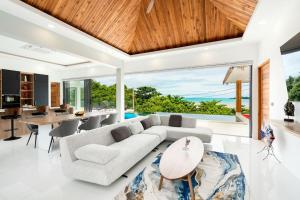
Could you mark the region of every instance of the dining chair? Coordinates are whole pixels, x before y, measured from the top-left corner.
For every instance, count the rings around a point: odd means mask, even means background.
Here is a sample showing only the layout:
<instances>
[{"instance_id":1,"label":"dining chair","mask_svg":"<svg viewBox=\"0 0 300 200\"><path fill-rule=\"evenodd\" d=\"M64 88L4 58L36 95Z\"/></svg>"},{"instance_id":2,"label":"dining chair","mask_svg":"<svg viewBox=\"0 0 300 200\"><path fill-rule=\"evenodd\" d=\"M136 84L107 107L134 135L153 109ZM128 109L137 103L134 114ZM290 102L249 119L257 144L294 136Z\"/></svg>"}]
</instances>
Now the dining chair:
<instances>
[{"instance_id":1,"label":"dining chair","mask_svg":"<svg viewBox=\"0 0 300 200\"><path fill-rule=\"evenodd\" d=\"M30 132L31 132L26 145L28 145L31 138L34 133L35 136L35 141L34 148L36 148L36 145L38 133L38 125L28 124L26 124L26 125Z\"/></svg>"},{"instance_id":2,"label":"dining chair","mask_svg":"<svg viewBox=\"0 0 300 200\"><path fill-rule=\"evenodd\" d=\"M79 119L74 119L70 120L66 120L61 122L59 126L51 130L49 134L51 137L50 143L48 151L49 154L52 145L54 141L54 137L65 137L74 134L77 130L77 128L79 123Z\"/></svg>"},{"instance_id":3,"label":"dining chair","mask_svg":"<svg viewBox=\"0 0 300 200\"><path fill-rule=\"evenodd\" d=\"M78 132L80 133L81 130L90 130L98 128L100 124L101 120L101 115L96 115L98 116L92 116L87 118L87 120L78 127Z\"/></svg>"},{"instance_id":4,"label":"dining chair","mask_svg":"<svg viewBox=\"0 0 300 200\"><path fill-rule=\"evenodd\" d=\"M113 124L117 122L117 113L113 113L109 115L108 118L104 119L101 123L101 126L109 125Z\"/></svg>"}]
</instances>

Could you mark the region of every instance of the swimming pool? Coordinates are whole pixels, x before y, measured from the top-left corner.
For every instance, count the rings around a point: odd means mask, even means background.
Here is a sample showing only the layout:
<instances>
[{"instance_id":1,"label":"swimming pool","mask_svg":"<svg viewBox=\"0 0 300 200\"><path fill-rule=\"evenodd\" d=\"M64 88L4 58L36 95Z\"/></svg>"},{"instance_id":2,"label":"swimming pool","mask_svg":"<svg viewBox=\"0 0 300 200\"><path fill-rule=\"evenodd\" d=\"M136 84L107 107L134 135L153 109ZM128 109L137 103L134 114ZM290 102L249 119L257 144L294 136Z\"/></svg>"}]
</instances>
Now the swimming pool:
<instances>
[{"instance_id":1,"label":"swimming pool","mask_svg":"<svg viewBox=\"0 0 300 200\"><path fill-rule=\"evenodd\" d=\"M135 113L131 113L127 112L129 113L125 113L125 119L129 119L134 118L138 116L139 115Z\"/></svg>"}]
</instances>

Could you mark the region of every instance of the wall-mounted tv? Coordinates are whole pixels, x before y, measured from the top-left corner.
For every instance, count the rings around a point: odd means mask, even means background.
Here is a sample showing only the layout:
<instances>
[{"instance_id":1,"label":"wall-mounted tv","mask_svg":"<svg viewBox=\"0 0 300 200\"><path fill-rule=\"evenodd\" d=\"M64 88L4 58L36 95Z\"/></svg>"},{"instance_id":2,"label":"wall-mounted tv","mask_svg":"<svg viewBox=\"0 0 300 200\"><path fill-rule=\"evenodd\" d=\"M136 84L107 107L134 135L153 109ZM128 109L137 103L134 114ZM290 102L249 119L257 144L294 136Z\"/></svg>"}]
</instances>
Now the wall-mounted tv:
<instances>
[{"instance_id":1,"label":"wall-mounted tv","mask_svg":"<svg viewBox=\"0 0 300 200\"><path fill-rule=\"evenodd\" d=\"M280 49L283 56L283 60L285 75L287 89L288 93L288 97L290 101L300 101L300 33L296 35L288 41L283 45L282 45Z\"/></svg>"}]
</instances>

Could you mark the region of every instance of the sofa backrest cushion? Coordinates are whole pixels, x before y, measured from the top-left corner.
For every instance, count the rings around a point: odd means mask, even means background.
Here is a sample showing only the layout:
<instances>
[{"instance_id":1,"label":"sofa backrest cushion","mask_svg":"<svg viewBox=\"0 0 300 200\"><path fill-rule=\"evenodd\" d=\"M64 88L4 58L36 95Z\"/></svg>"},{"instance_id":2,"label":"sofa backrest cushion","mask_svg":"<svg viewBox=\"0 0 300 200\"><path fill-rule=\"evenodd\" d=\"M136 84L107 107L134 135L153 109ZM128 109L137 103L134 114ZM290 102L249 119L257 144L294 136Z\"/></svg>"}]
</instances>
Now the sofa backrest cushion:
<instances>
[{"instance_id":1,"label":"sofa backrest cushion","mask_svg":"<svg viewBox=\"0 0 300 200\"><path fill-rule=\"evenodd\" d=\"M169 124L169 117L171 116L161 115L160 117L161 121L161 125L166 126L170 125Z\"/></svg>"},{"instance_id":2,"label":"sofa backrest cushion","mask_svg":"<svg viewBox=\"0 0 300 200\"><path fill-rule=\"evenodd\" d=\"M130 130L132 134L138 134L142 132L143 130L144 132L144 129L140 121L134 121L130 123L129 123L128 127Z\"/></svg>"},{"instance_id":3,"label":"sofa backrest cushion","mask_svg":"<svg viewBox=\"0 0 300 200\"><path fill-rule=\"evenodd\" d=\"M142 119L141 123L144 129L145 130L151 127L152 125L152 120L149 118L147 118L143 120Z\"/></svg>"},{"instance_id":4,"label":"sofa backrest cushion","mask_svg":"<svg viewBox=\"0 0 300 200\"><path fill-rule=\"evenodd\" d=\"M116 128L112 130L111 131L112 136L116 142L119 142L131 136L132 134L130 130L127 126L122 126L117 128Z\"/></svg>"},{"instance_id":5,"label":"sofa backrest cushion","mask_svg":"<svg viewBox=\"0 0 300 200\"><path fill-rule=\"evenodd\" d=\"M182 116L180 115L170 115L169 122L169 126L174 127L182 127Z\"/></svg>"},{"instance_id":6,"label":"sofa backrest cushion","mask_svg":"<svg viewBox=\"0 0 300 200\"><path fill-rule=\"evenodd\" d=\"M197 123L197 119L195 118L191 118L183 117L182 120L182 127L187 128L196 128Z\"/></svg>"},{"instance_id":7,"label":"sofa backrest cushion","mask_svg":"<svg viewBox=\"0 0 300 200\"><path fill-rule=\"evenodd\" d=\"M159 115L157 114L152 114L150 115L149 116L150 120L151 118L152 124L153 126L157 126L161 125L161 120Z\"/></svg>"},{"instance_id":8,"label":"sofa backrest cushion","mask_svg":"<svg viewBox=\"0 0 300 200\"><path fill-rule=\"evenodd\" d=\"M182 127L187 128L196 128L197 119L196 118L182 117ZM161 121L161 125L166 126L170 125L169 124L169 120L170 116L164 115L165 116L160 116Z\"/></svg>"}]
</instances>

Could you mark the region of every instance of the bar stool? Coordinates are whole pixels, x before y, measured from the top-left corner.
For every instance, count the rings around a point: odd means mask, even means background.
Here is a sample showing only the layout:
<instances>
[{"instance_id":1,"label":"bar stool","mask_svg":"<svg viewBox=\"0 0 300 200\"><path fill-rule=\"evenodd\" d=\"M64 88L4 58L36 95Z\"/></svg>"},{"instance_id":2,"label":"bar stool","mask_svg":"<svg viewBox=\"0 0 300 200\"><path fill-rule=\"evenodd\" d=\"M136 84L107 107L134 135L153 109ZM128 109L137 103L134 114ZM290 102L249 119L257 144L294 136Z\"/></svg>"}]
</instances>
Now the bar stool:
<instances>
[{"instance_id":1,"label":"bar stool","mask_svg":"<svg viewBox=\"0 0 300 200\"><path fill-rule=\"evenodd\" d=\"M19 139L22 137L19 137L15 136L15 130L16 130L14 125L14 121L19 118L21 117L21 109L19 108L8 108L7 110L6 108L6 113L5 115L1 117L1 119L8 120L12 121L11 122L11 127L10 132L11 130L11 136L8 138L4 139L4 141L10 141Z\"/></svg>"}]
</instances>

